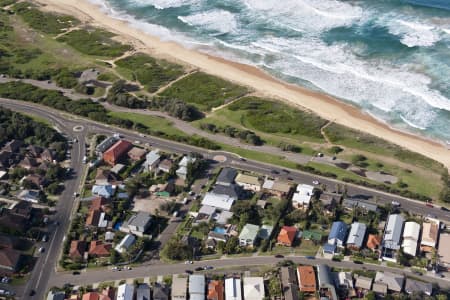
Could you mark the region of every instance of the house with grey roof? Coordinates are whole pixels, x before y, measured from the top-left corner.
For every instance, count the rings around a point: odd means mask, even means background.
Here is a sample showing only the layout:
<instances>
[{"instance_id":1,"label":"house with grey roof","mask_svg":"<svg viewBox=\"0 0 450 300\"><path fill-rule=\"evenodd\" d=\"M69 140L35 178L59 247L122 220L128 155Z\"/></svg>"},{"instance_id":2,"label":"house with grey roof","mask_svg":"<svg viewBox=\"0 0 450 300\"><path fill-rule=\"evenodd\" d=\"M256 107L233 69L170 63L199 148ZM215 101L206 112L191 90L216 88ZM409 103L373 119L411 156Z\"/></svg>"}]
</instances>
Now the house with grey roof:
<instances>
[{"instance_id":1,"label":"house with grey roof","mask_svg":"<svg viewBox=\"0 0 450 300\"><path fill-rule=\"evenodd\" d=\"M177 176L185 180L186 180L187 172L187 168L190 163L194 163L196 160L197 159L189 156L184 156L180 162L179 163L179 167L176 171Z\"/></svg>"},{"instance_id":2,"label":"house with grey roof","mask_svg":"<svg viewBox=\"0 0 450 300\"><path fill-rule=\"evenodd\" d=\"M127 234L114 249L121 254L127 251L136 241L136 240L135 236L131 234Z\"/></svg>"},{"instance_id":3,"label":"house with grey roof","mask_svg":"<svg viewBox=\"0 0 450 300\"><path fill-rule=\"evenodd\" d=\"M54 291L50 290L48 294L46 299L49 300L64 300L65 298L65 293L61 291Z\"/></svg>"},{"instance_id":4,"label":"house with grey roof","mask_svg":"<svg viewBox=\"0 0 450 300\"><path fill-rule=\"evenodd\" d=\"M321 298L324 297L331 300L338 300L338 299L334 283L329 267L326 265L318 265L317 268L317 273L319 288L319 295Z\"/></svg>"},{"instance_id":5,"label":"house with grey roof","mask_svg":"<svg viewBox=\"0 0 450 300\"><path fill-rule=\"evenodd\" d=\"M166 285L162 283L155 283L153 286L153 300L168 300L169 298L169 293L168 289Z\"/></svg>"},{"instance_id":6,"label":"house with grey roof","mask_svg":"<svg viewBox=\"0 0 450 300\"><path fill-rule=\"evenodd\" d=\"M96 150L97 154L101 155L119 140L117 137L111 136L102 141L101 143L96 146Z\"/></svg>"},{"instance_id":7,"label":"house with grey roof","mask_svg":"<svg viewBox=\"0 0 450 300\"><path fill-rule=\"evenodd\" d=\"M136 289L136 300L151 300L151 298L150 291L151 293L150 287L148 284L144 283L143 284L139 284Z\"/></svg>"},{"instance_id":8,"label":"house with grey roof","mask_svg":"<svg viewBox=\"0 0 450 300\"><path fill-rule=\"evenodd\" d=\"M246 224L243 228L239 236L239 241L241 246L246 247L253 247L257 238L259 231L259 226L252 224Z\"/></svg>"},{"instance_id":9,"label":"house with grey roof","mask_svg":"<svg viewBox=\"0 0 450 300\"><path fill-rule=\"evenodd\" d=\"M233 169L234 168L224 167L220 172L216 180L216 185L229 186L231 186L234 182L235 177L236 179L237 174L237 170Z\"/></svg>"},{"instance_id":10,"label":"house with grey roof","mask_svg":"<svg viewBox=\"0 0 450 300\"><path fill-rule=\"evenodd\" d=\"M350 232L348 236L346 244L347 244L347 248L354 250L358 251L357 250L361 249L362 246L365 238L367 228L366 224L357 222L353 222L351 226Z\"/></svg>"},{"instance_id":11,"label":"house with grey roof","mask_svg":"<svg viewBox=\"0 0 450 300\"><path fill-rule=\"evenodd\" d=\"M358 276L356 279L355 284L355 288L356 288L368 291L372 289L372 286L373 278L362 276Z\"/></svg>"},{"instance_id":12,"label":"house with grey roof","mask_svg":"<svg viewBox=\"0 0 450 300\"><path fill-rule=\"evenodd\" d=\"M423 282L409 278L406 278L405 286L404 289L406 293L411 294L415 292L422 292L427 295L431 297L433 290L433 288L431 283Z\"/></svg>"},{"instance_id":13,"label":"house with grey roof","mask_svg":"<svg viewBox=\"0 0 450 300\"><path fill-rule=\"evenodd\" d=\"M393 214L389 215L388 220L385 226L384 234L382 242L382 254L381 256L383 260L387 260L389 261L396 262L396 252L400 249L401 243L402 231L403 233L404 218L399 214Z\"/></svg>"},{"instance_id":14,"label":"house with grey roof","mask_svg":"<svg viewBox=\"0 0 450 300\"><path fill-rule=\"evenodd\" d=\"M282 267L281 270L281 279L282 289L284 297L285 300L298 300L299 298L299 287L297 283L295 272L293 268L291 267Z\"/></svg>"},{"instance_id":15,"label":"house with grey roof","mask_svg":"<svg viewBox=\"0 0 450 300\"><path fill-rule=\"evenodd\" d=\"M147 231L151 224L152 218L150 214L149 213L140 211L136 214L132 215L128 220L121 225L120 230L124 232L127 232L132 233L139 236L143 236L146 231Z\"/></svg>"},{"instance_id":16,"label":"house with grey roof","mask_svg":"<svg viewBox=\"0 0 450 300\"><path fill-rule=\"evenodd\" d=\"M161 155L159 154L159 150L154 150L146 154L146 159L144 163L144 166L147 171L152 172L156 170L160 161Z\"/></svg>"},{"instance_id":17,"label":"house with grey roof","mask_svg":"<svg viewBox=\"0 0 450 300\"><path fill-rule=\"evenodd\" d=\"M404 275L397 274L389 272L382 272L378 271L376 274L375 278L374 283L385 284L387 285L388 290L395 292L400 292L403 290L404 282L405 284L405 279Z\"/></svg>"},{"instance_id":18,"label":"house with grey roof","mask_svg":"<svg viewBox=\"0 0 450 300\"><path fill-rule=\"evenodd\" d=\"M190 275L189 278L189 288L188 286L189 292L189 299L192 300L204 300L205 298L206 288L205 279L205 275Z\"/></svg>"},{"instance_id":19,"label":"house with grey roof","mask_svg":"<svg viewBox=\"0 0 450 300\"><path fill-rule=\"evenodd\" d=\"M377 212L378 210L378 206L374 203L363 199L355 198L347 198L343 200L342 205L345 209L349 211L353 211L355 209L359 209L367 213L370 212Z\"/></svg>"}]
</instances>

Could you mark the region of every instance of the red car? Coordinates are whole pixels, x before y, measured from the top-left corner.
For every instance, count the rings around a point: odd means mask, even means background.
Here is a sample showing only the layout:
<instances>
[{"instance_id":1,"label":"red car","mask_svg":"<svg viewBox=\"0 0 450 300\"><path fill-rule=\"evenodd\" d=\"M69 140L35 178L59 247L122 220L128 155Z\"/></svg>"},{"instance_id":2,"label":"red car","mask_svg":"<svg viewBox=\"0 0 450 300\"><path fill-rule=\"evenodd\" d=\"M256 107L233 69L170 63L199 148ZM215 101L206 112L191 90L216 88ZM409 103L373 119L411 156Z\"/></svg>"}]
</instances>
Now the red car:
<instances>
[{"instance_id":1,"label":"red car","mask_svg":"<svg viewBox=\"0 0 450 300\"><path fill-rule=\"evenodd\" d=\"M430 202L426 202L425 206L426 205L428 207L433 208L434 207L432 203Z\"/></svg>"}]
</instances>

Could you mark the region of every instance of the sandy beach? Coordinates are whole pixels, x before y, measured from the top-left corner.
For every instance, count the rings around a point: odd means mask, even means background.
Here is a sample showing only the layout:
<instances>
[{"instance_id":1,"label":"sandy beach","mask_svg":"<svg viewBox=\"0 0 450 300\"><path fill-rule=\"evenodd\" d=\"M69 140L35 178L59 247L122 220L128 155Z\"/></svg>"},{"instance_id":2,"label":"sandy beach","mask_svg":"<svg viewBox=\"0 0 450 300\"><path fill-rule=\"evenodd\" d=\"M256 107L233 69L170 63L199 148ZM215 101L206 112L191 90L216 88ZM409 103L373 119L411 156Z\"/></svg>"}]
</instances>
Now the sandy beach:
<instances>
[{"instance_id":1,"label":"sandy beach","mask_svg":"<svg viewBox=\"0 0 450 300\"><path fill-rule=\"evenodd\" d=\"M147 53L186 64L199 69L205 72L249 87L264 96L280 99L289 103L314 112L322 117L335 122L379 137L408 149L422 154L443 163L446 167L450 169L450 151L441 144L437 142L396 130L364 113L357 108L341 102L322 94L310 91L300 87L281 82L255 67L239 64L191 50L172 42L165 42L144 32L130 26L126 22L112 18L104 13L101 8L85 0L34 0L46 5L46 9L72 15L92 25L102 27L117 34L123 41L131 44L139 51Z\"/></svg>"}]
</instances>

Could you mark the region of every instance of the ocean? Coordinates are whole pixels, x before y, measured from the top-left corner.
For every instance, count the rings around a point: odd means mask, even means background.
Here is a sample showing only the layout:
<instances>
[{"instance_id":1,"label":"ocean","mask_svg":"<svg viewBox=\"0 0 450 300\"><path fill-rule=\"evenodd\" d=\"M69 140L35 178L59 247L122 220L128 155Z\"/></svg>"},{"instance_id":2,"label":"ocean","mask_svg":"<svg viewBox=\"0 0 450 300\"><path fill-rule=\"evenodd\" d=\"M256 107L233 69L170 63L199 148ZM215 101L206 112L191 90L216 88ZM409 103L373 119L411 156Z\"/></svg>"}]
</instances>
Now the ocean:
<instances>
[{"instance_id":1,"label":"ocean","mask_svg":"<svg viewBox=\"0 0 450 300\"><path fill-rule=\"evenodd\" d=\"M450 140L450 0L226 0L92 0L114 17L129 21L131 25L141 29L164 40L175 41L187 47L243 63L254 65L283 80L331 95L340 100L356 105L364 111L396 128L444 141Z\"/></svg>"}]
</instances>

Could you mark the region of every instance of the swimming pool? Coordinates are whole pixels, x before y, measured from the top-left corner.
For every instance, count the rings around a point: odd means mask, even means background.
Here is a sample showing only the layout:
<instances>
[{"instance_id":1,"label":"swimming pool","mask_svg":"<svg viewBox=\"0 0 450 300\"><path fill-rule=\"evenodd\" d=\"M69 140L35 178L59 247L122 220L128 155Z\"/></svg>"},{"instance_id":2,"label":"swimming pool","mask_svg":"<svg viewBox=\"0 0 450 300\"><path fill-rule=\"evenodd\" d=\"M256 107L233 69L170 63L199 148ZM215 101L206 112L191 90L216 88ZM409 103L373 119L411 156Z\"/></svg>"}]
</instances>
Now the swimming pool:
<instances>
[{"instance_id":1,"label":"swimming pool","mask_svg":"<svg viewBox=\"0 0 450 300\"><path fill-rule=\"evenodd\" d=\"M221 227L216 227L212 230L215 232L219 234L224 234L226 233L226 229Z\"/></svg>"}]
</instances>

